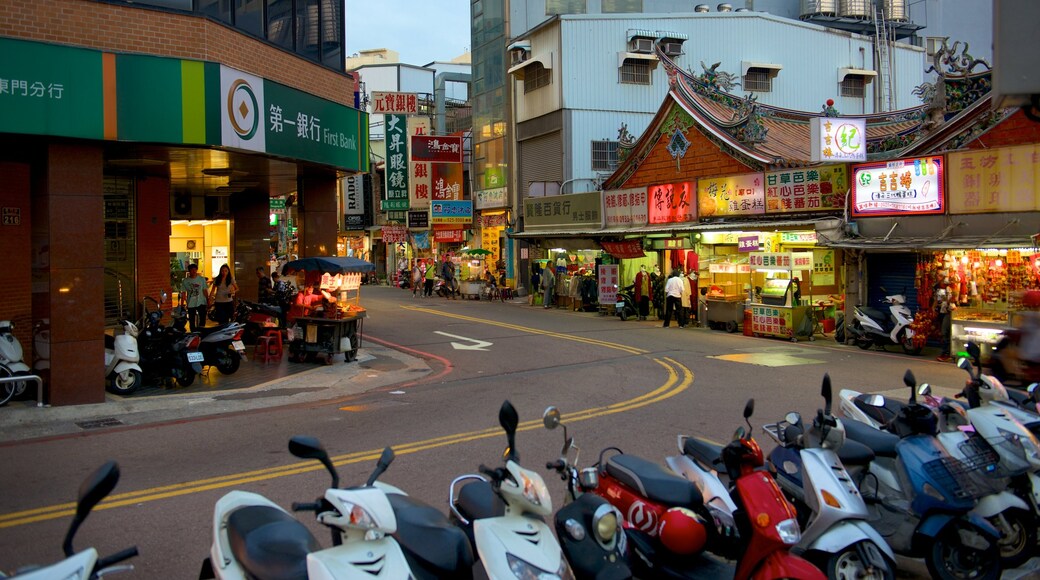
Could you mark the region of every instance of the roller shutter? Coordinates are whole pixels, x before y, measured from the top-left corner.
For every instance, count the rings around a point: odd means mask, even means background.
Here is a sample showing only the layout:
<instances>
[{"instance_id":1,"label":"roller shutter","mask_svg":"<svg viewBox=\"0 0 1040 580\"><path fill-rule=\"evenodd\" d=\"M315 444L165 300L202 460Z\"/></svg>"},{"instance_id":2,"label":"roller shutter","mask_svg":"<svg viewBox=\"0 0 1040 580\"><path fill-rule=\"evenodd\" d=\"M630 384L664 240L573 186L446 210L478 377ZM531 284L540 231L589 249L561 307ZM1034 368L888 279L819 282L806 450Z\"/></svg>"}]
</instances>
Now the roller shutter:
<instances>
[{"instance_id":1,"label":"roller shutter","mask_svg":"<svg viewBox=\"0 0 1040 580\"><path fill-rule=\"evenodd\" d=\"M868 305L884 309L884 296L899 293L905 294L907 299L907 305L915 314L918 309L917 292L915 285L915 278L918 255L914 253L879 253L877 254L867 254ZM887 289L887 294L882 288Z\"/></svg>"},{"instance_id":2,"label":"roller shutter","mask_svg":"<svg viewBox=\"0 0 1040 580\"><path fill-rule=\"evenodd\" d=\"M563 179L563 154L562 133L557 131L519 142L519 152L521 184L522 189L520 195L526 198L531 182L555 182L562 185Z\"/></svg>"}]
</instances>

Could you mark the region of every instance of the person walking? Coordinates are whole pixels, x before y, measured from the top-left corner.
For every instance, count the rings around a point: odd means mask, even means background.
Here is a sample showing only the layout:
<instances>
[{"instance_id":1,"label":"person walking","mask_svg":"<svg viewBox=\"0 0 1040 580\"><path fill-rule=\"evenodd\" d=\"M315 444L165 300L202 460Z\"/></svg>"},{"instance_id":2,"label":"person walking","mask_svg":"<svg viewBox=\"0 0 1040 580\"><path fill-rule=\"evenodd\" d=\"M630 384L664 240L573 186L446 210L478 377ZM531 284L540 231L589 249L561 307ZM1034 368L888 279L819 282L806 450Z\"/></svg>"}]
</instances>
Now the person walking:
<instances>
[{"instance_id":1,"label":"person walking","mask_svg":"<svg viewBox=\"0 0 1040 580\"><path fill-rule=\"evenodd\" d=\"M435 262L434 259L429 259L425 265L424 272L425 279L424 280L424 297L432 297L432 294L435 280L436 272Z\"/></svg>"},{"instance_id":2,"label":"person walking","mask_svg":"<svg viewBox=\"0 0 1040 580\"><path fill-rule=\"evenodd\" d=\"M217 276L213 279L210 294L210 298L214 306L214 316L218 324L226 324L232 319L234 312L233 299L239 288L232 275L228 265L224 264L220 268Z\"/></svg>"},{"instance_id":3,"label":"person walking","mask_svg":"<svg viewBox=\"0 0 1040 580\"><path fill-rule=\"evenodd\" d=\"M449 256L446 255L441 267L441 276L444 281L445 286L448 292L448 297L454 300L457 289L455 279L455 267Z\"/></svg>"},{"instance_id":4,"label":"person walking","mask_svg":"<svg viewBox=\"0 0 1040 580\"><path fill-rule=\"evenodd\" d=\"M412 270L411 275L412 295L414 299L423 283L424 273L423 264L423 260L417 260ZM422 297L423 293L418 295Z\"/></svg>"},{"instance_id":5,"label":"person walking","mask_svg":"<svg viewBox=\"0 0 1040 580\"><path fill-rule=\"evenodd\" d=\"M663 326L665 328L669 327L672 315L675 314L677 322L680 328L685 326L680 319L682 306L681 301L683 290L683 284L679 270L673 270L665 284L664 290L666 298L665 312Z\"/></svg>"},{"instance_id":6,"label":"person walking","mask_svg":"<svg viewBox=\"0 0 1040 580\"><path fill-rule=\"evenodd\" d=\"M209 298L206 289L206 279L198 274L198 265L193 263L188 265L188 273L182 281L179 294L179 306L187 309L189 331L198 333L205 325L205 317L209 302Z\"/></svg>"},{"instance_id":7,"label":"person walking","mask_svg":"<svg viewBox=\"0 0 1040 580\"><path fill-rule=\"evenodd\" d=\"M256 268L256 274L258 278L258 288L257 301L258 303L267 304L271 303L273 291L273 285L272 280L267 274L267 268L262 266Z\"/></svg>"},{"instance_id":8,"label":"person walking","mask_svg":"<svg viewBox=\"0 0 1040 580\"><path fill-rule=\"evenodd\" d=\"M543 307L546 309L550 308L553 301L556 280L551 265L547 264L542 273L541 286L543 293Z\"/></svg>"}]
</instances>

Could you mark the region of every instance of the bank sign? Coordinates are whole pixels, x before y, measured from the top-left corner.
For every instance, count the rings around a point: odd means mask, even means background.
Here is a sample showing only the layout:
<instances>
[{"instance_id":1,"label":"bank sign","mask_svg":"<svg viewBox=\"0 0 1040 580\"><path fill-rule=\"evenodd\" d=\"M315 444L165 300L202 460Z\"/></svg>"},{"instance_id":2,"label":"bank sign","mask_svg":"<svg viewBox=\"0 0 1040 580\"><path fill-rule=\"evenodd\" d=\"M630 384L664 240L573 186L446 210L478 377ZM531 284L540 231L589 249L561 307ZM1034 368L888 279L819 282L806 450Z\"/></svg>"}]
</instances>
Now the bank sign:
<instances>
[{"instance_id":1,"label":"bank sign","mask_svg":"<svg viewBox=\"0 0 1040 580\"><path fill-rule=\"evenodd\" d=\"M98 51L0 38L0 117L0 132L177 145L220 146L314 162L354 171L368 171L368 121L365 113L217 63L140 55L105 53Z\"/></svg>"},{"instance_id":2,"label":"bank sign","mask_svg":"<svg viewBox=\"0 0 1040 580\"><path fill-rule=\"evenodd\" d=\"M944 174L945 160L940 156L932 156L858 165L852 167L852 216L857 217L888 216L926 214L942 214L945 209Z\"/></svg>"}]
</instances>

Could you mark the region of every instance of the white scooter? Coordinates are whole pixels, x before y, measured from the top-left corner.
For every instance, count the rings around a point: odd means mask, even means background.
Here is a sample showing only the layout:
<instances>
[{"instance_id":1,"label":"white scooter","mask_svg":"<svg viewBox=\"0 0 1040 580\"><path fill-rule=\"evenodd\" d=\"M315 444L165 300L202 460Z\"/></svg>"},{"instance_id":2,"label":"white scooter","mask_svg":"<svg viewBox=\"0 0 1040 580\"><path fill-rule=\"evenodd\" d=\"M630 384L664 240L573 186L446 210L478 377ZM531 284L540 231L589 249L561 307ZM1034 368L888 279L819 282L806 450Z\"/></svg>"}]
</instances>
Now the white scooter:
<instances>
[{"instance_id":1,"label":"white scooter","mask_svg":"<svg viewBox=\"0 0 1040 580\"><path fill-rule=\"evenodd\" d=\"M27 566L16 570L11 578L19 580L93 580L113 573L134 570L132 565L116 565L135 556L139 553L136 547L129 548L110 556L100 558L97 550L92 547L78 553L74 550L72 542L77 530L87 517L93 508L113 490L119 479L120 472L116 462L107 462L84 481L80 486L75 515L66 534L63 544L63 548L66 558L60 562L47 566ZM4 573L0 571L0 578L9 578Z\"/></svg>"},{"instance_id":2,"label":"white scooter","mask_svg":"<svg viewBox=\"0 0 1040 580\"><path fill-rule=\"evenodd\" d=\"M10 321L0 321L0 378L14 376L30 374L30 368L22 359L24 355L20 341L13 334L14 323ZM28 381L15 381L0 384L0 406L12 398L21 396L27 387Z\"/></svg>"},{"instance_id":3,"label":"white scooter","mask_svg":"<svg viewBox=\"0 0 1040 580\"><path fill-rule=\"evenodd\" d=\"M904 294L893 294L885 297L884 302L889 305L887 313L880 309L859 305L854 308L854 318L851 324L847 326L847 331L861 349L867 350L874 346L882 347L892 344L901 346L906 354L919 355L924 346L915 346L913 340L914 332L910 327L914 315L906 305L906 298Z\"/></svg>"},{"instance_id":4,"label":"white scooter","mask_svg":"<svg viewBox=\"0 0 1040 580\"><path fill-rule=\"evenodd\" d=\"M505 466L494 469L481 465L480 472L490 478L490 482L481 475L464 475L453 480L449 493L449 504L453 520L473 539L477 555L488 577L493 580L524 578L536 578L544 580L572 580L574 576L563 554L561 547L549 526L535 516L549 517L553 512L552 500L541 475L518 465L515 450L515 434L519 421L516 409L506 400L500 409L499 422L507 434L508 445L504 454ZM461 487L456 495L456 486L466 480L471 480Z\"/></svg>"},{"instance_id":5,"label":"white scooter","mask_svg":"<svg viewBox=\"0 0 1040 580\"><path fill-rule=\"evenodd\" d=\"M870 515L864 500L846 469L837 451L846 447L845 453L859 451L859 463L864 464L873 459L873 453L864 445L846 441L843 423L831 414L832 394L829 375L824 375L821 393L826 403L806 432L799 413L788 413L784 421L763 426L764 431L780 444L769 456L770 463L776 471L778 483L788 496L795 498L803 528L798 550L831 578L850 576L861 578L890 579L894 577L895 555L887 543L868 521Z\"/></svg>"},{"instance_id":6,"label":"white scooter","mask_svg":"<svg viewBox=\"0 0 1040 580\"><path fill-rule=\"evenodd\" d=\"M385 490L392 486L374 486L375 480L392 462L394 455L389 447L384 450L375 469L364 486L339 490L339 477L327 453L316 439L297 436L290 439L289 450L296 457L321 461L332 477L332 485L316 503L293 503L293 511L310 511L317 514L317 521L331 530L333 547L324 550L307 528L279 506L254 492L232 491L217 502L214 514L212 554L203 563L199 578L219 578L223 580L245 580L255 578L307 578L311 580L370 579L407 579L413 576L399 544L389 535L397 531L396 519Z\"/></svg>"},{"instance_id":7,"label":"white scooter","mask_svg":"<svg viewBox=\"0 0 1040 580\"><path fill-rule=\"evenodd\" d=\"M121 395L128 395L139 389L143 382L143 374L140 365L140 354L138 350L137 338L139 330L135 324L127 320L120 320L124 330L122 334L115 336L105 333L105 372L107 389L113 393Z\"/></svg>"}]
</instances>

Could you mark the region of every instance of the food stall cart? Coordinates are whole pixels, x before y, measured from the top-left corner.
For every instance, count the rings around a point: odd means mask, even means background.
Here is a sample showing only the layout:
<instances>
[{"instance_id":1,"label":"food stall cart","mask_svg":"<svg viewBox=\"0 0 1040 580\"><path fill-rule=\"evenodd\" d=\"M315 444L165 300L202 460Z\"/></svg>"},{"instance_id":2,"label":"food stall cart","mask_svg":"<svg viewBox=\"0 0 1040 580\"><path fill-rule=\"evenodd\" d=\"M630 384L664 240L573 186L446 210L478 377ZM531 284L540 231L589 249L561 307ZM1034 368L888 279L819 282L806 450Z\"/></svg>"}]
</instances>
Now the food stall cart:
<instances>
[{"instance_id":1,"label":"food stall cart","mask_svg":"<svg viewBox=\"0 0 1040 580\"><path fill-rule=\"evenodd\" d=\"M709 264L711 279L705 299L705 316L707 324L711 329L724 330L732 333L737 331L743 322L747 296L745 288L750 287L751 277L751 269L749 265L725 262Z\"/></svg>"},{"instance_id":2,"label":"food stall cart","mask_svg":"<svg viewBox=\"0 0 1040 580\"><path fill-rule=\"evenodd\" d=\"M749 258L754 280L761 288L751 306L752 314L752 331L755 336L777 337L796 341L800 338L814 339L815 324L812 307L804 305L801 295L809 296L809 289L802 286L801 280L809 280L813 267L813 252L752 252Z\"/></svg>"},{"instance_id":3,"label":"food stall cart","mask_svg":"<svg viewBox=\"0 0 1040 580\"><path fill-rule=\"evenodd\" d=\"M356 360L363 336L363 321L368 314L360 305L360 292L361 278L364 273L375 271L374 265L369 262L349 257L315 257L290 261L282 267L283 275L300 272L306 275L305 284L320 283L322 290L336 297L335 302L325 304L320 315L296 316L290 331L288 353L291 361L320 360L327 364L332 364L334 356L343 352L345 362Z\"/></svg>"}]
</instances>

